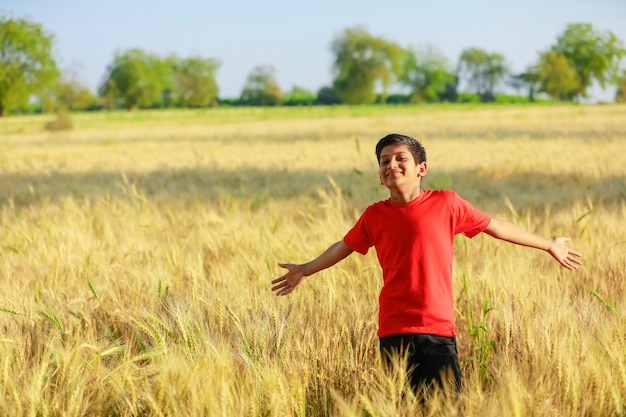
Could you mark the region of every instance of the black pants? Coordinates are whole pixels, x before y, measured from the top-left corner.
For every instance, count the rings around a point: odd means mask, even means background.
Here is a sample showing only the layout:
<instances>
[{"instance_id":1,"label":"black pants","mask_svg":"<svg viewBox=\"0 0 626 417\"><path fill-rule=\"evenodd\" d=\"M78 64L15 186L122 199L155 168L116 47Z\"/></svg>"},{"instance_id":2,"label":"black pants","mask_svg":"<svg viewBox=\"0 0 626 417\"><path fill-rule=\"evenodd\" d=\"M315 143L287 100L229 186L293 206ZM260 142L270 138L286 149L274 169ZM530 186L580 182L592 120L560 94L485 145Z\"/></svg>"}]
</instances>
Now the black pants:
<instances>
[{"instance_id":1,"label":"black pants","mask_svg":"<svg viewBox=\"0 0 626 417\"><path fill-rule=\"evenodd\" d=\"M391 366L393 359L407 359L407 369L409 381L416 392L434 385L444 388L452 388L459 393L461 389L461 375L455 338L423 334L405 334L401 335L394 335L380 338L380 347L381 355L387 366Z\"/></svg>"}]
</instances>

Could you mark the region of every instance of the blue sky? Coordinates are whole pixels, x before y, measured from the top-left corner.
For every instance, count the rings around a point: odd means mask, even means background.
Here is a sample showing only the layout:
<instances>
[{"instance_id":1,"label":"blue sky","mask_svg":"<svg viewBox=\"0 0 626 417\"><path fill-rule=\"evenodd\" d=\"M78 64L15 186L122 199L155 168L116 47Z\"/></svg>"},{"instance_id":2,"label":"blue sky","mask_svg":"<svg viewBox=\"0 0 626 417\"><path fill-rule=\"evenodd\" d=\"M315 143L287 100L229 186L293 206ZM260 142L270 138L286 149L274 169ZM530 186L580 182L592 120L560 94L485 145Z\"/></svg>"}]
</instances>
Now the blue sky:
<instances>
[{"instance_id":1,"label":"blue sky","mask_svg":"<svg viewBox=\"0 0 626 417\"><path fill-rule=\"evenodd\" d=\"M285 92L298 85L314 91L331 83L333 57L330 47L333 40L343 29L360 25L374 35L396 42L405 47L432 44L455 65L462 49L476 47L503 54L513 71L520 72L536 60L538 53L549 48L569 23L582 22L592 23L597 30L611 31L626 43L626 0L527 0L523 1L469 0L414 1L404 0L362 0L358 1L320 0L305 2L281 0L227 0L219 1L111 0L107 1L79 0L0 0L0 12L8 12L17 17L26 17L41 24L55 36L55 52L62 69L74 71L93 91L97 89L116 50L138 48L163 56L173 53L183 56L197 55L219 59L222 63L216 75L221 97L235 97L240 94L248 75L255 66L269 64L275 66L278 83ZM612 91L595 88L593 94L596 100L611 99Z\"/></svg>"}]
</instances>

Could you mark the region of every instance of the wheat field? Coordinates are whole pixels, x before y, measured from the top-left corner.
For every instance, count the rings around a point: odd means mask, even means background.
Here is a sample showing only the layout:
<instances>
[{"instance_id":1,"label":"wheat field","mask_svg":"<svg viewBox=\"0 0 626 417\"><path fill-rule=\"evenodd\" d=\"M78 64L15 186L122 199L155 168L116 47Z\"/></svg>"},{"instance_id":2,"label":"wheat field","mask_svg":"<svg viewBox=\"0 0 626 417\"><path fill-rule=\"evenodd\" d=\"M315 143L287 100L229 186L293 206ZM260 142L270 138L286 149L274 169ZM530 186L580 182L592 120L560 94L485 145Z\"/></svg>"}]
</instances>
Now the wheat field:
<instances>
[{"instance_id":1,"label":"wheat field","mask_svg":"<svg viewBox=\"0 0 626 417\"><path fill-rule=\"evenodd\" d=\"M443 106L228 109L73 114L73 130L49 132L44 127L54 116L22 116L0 119L0 415L7 416L558 416L626 416L626 105ZM389 196L378 182L374 146L379 138L393 131L420 138L428 152L429 171L423 188L451 188L483 211L546 236L571 236L570 246L584 254L584 266L575 272L563 269L547 253L502 242L485 235L455 240L454 282L459 354L464 376L463 392L455 399L436 394L422 405L409 393L403 373L387 374L381 367L376 333L377 299L382 280L373 249L365 257L356 253L332 268L309 278L289 297L275 297L269 282L283 273L277 262L307 262L345 234L368 204Z\"/></svg>"}]
</instances>

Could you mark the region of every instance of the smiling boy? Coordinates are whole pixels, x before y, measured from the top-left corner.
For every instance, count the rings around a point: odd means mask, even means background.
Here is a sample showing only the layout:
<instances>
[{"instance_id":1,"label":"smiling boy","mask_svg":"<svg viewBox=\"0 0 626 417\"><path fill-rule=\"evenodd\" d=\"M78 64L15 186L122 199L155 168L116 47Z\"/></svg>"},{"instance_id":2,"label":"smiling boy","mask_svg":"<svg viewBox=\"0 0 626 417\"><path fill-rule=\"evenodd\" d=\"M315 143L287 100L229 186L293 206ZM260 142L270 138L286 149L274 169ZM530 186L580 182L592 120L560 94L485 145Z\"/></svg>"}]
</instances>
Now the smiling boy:
<instances>
[{"instance_id":1,"label":"smiling boy","mask_svg":"<svg viewBox=\"0 0 626 417\"><path fill-rule=\"evenodd\" d=\"M427 172L426 152L422 145L412 137L398 134L391 134L381 138L376 147L380 181L390 191L390 198L370 205L346 235L316 258L304 264L279 263L288 273L272 281L272 290L278 295L288 295L307 277L335 264L355 251L364 255L373 245L382 269L383 283L379 299L378 333L382 357L389 363L393 354L406 354L410 381L415 390L433 383L443 386L450 382L458 392L461 388L461 373L456 345L452 280L453 246L455 235L462 233L470 239L482 232L501 240L546 251L565 268L575 271L582 263L580 253L570 249L565 244L570 238L558 237L551 239L531 233L509 222L493 218L475 208L452 190L421 190L421 179ZM451 373L454 377L449 381L443 376Z\"/></svg>"}]
</instances>

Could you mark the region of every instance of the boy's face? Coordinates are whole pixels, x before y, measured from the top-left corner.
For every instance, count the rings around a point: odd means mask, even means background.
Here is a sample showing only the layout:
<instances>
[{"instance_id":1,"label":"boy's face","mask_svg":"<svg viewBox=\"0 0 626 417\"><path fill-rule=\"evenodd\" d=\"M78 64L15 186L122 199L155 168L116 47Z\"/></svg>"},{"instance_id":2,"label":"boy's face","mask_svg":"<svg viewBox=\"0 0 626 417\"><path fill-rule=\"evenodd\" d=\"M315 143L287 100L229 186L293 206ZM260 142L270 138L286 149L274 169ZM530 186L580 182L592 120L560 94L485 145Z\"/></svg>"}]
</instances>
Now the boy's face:
<instances>
[{"instance_id":1,"label":"boy's face","mask_svg":"<svg viewBox=\"0 0 626 417\"><path fill-rule=\"evenodd\" d=\"M417 164L413 156L406 145L388 145L382 149L379 161L379 174L382 184L389 189L396 189L409 191L419 186L422 177L426 172L427 166L425 162Z\"/></svg>"}]
</instances>

